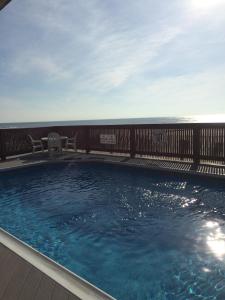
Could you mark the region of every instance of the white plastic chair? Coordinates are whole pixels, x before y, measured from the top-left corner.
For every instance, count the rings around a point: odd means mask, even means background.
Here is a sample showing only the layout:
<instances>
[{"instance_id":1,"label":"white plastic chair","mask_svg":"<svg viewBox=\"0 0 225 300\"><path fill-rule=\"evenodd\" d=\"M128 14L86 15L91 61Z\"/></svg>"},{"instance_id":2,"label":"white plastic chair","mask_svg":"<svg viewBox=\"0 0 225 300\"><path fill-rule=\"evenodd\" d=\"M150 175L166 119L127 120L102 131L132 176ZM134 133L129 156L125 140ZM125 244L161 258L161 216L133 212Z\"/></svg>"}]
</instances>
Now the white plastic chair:
<instances>
[{"instance_id":1,"label":"white plastic chair","mask_svg":"<svg viewBox=\"0 0 225 300\"><path fill-rule=\"evenodd\" d=\"M44 149L44 148L41 140L34 140L31 135L28 135L29 138L31 142L32 146L32 153L34 154L36 150L39 151L41 150L43 153Z\"/></svg>"},{"instance_id":2,"label":"white plastic chair","mask_svg":"<svg viewBox=\"0 0 225 300\"><path fill-rule=\"evenodd\" d=\"M71 146L72 149L74 149L74 151L77 151L77 132L73 137L69 138L68 137L65 144L65 148L68 150Z\"/></svg>"},{"instance_id":3,"label":"white plastic chair","mask_svg":"<svg viewBox=\"0 0 225 300\"><path fill-rule=\"evenodd\" d=\"M51 156L52 155L54 151L55 152L62 153L62 148L61 139L59 134L55 132L52 132L48 134L48 150Z\"/></svg>"}]
</instances>

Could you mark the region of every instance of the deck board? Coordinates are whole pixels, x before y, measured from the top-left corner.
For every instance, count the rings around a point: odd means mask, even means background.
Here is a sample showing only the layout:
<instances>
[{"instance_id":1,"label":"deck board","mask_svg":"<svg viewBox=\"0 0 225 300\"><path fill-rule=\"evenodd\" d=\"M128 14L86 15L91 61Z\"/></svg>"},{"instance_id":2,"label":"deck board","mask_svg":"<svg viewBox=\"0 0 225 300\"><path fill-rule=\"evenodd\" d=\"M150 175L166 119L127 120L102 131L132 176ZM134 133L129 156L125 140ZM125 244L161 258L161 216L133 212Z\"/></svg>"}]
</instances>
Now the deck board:
<instances>
[{"instance_id":1,"label":"deck board","mask_svg":"<svg viewBox=\"0 0 225 300\"><path fill-rule=\"evenodd\" d=\"M2 263L4 263L5 260L7 255L9 255L9 251L8 253L7 248L2 245L1 247L0 245L0 271L2 267L2 265L1 267Z\"/></svg>"},{"instance_id":2,"label":"deck board","mask_svg":"<svg viewBox=\"0 0 225 300\"><path fill-rule=\"evenodd\" d=\"M81 300L79 298L71 294L69 294L69 296L68 300Z\"/></svg>"},{"instance_id":3,"label":"deck board","mask_svg":"<svg viewBox=\"0 0 225 300\"><path fill-rule=\"evenodd\" d=\"M1 266L0 273L1 271L0 282L0 298L1 300L4 299L3 296L8 285L13 275L13 274L18 262L16 257L11 252L10 254L6 256L6 258L2 264Z\"/></svg>"},{"instance_id":4,"label":"deck board","mask_svg":"<svg viewBox=\"0 0 225 300\"><path fill-rule=\"evenodd\" d=\"M23 287L21 289L20 293L18 297L18 300L28 300L32 299L37 292L38 287L43 276L43 275L40 271L33 267L32 268L27 279L24 283Z\"/></svg>"},{"instance_id":5,"label":"deck board","mask_svg":"<svg viewBox=\"0 0 225 300\"><path fill-rule=\"evenodd\" d=\"M51 279L44 275L41 280L38 288L37 293L35 296L34 300L40 300L38 299L47 300L51 300L52 298L53 291L55 284L55 282Z\"/></svg>"},{"instance_id":6,"label":"deck board","mask_svg":"<svg viewBox=\"0 0 225 300\"><path fill-rule=\"evenodd\" d=\"M79 298L71 294L70 293L68 300L81 300Z\"/></svg>"},{"instance_id":7,"label":"deck board","mask_svg":"<svg viewBox=\"0 0 225 300\"><path fill-rule=\"evenodd\" d=\"M67 293L66 294L64 290L60 285L56 284L53 291L52 296L52 298L50 299L55 300L69 300L69 292Z\"/></svg>"},{"instance_id":8,"label":"deck board","mask_svg":"<svg viewBox=\"0 0 225 300\"><path fill-rule=\"evenodd\" d=\"M2 244L0 242L0 300L79 300L79 298L74 295L32 265L12 251L7 248Z\"/></svg>"},{"instance_id":9,"label":"deck board","mask_svg":"<svg viewBox=\"0 0 225 300\"><path fill-rule=\"evenodd\" d=\"M20 292L23 285L26 280L27 276L28 276L31 269L31 265L25 262L21 259L22 260L18 260L16 265L12 276L8 284L2 297L4 299L11 300L18 299L19 295Z\"/></svg>"}]
</instances>

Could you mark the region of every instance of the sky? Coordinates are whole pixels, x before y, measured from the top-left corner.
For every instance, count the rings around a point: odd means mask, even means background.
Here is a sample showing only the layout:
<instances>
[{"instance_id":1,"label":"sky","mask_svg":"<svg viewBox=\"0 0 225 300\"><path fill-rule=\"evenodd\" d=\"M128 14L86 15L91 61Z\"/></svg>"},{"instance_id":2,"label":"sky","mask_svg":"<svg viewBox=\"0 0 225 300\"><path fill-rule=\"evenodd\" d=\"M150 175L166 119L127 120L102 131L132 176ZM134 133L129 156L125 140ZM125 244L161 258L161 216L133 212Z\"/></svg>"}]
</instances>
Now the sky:
<instances>
[{"instance_id":1,"label":"sky","mask_svg":"<svg viewBox=\"0 0 225 300\"><path fill-rule=\"evenodd\" d=\"M0 122L11 122L123 118L127 118L221 114L225 113L225 0L56 0L13 0L0 13Z\"/></svg>"}]
</instances>

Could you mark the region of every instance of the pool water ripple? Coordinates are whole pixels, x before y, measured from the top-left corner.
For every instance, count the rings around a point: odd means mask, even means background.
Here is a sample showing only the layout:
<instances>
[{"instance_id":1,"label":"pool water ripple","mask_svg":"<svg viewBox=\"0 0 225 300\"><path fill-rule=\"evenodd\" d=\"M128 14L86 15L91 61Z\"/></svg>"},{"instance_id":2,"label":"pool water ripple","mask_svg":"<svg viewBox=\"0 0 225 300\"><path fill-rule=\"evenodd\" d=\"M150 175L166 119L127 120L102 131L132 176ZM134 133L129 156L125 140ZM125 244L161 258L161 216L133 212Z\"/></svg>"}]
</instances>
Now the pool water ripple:
<instances>
[{"instance_id":1,"label":"pool water ripple","mask_svg":"<svg viewBox=\"0 0 225 300\"><path fill-rule=\"evenodd\" d=\"M202 299L225 300L225 186L223 182L219 182L181 176L167 175L159 172L91 162L92 163L56 164L38 166L0 173L0 226L58 262L75 272L120 300L187 300Z\"/></svg>"}]
</instances>

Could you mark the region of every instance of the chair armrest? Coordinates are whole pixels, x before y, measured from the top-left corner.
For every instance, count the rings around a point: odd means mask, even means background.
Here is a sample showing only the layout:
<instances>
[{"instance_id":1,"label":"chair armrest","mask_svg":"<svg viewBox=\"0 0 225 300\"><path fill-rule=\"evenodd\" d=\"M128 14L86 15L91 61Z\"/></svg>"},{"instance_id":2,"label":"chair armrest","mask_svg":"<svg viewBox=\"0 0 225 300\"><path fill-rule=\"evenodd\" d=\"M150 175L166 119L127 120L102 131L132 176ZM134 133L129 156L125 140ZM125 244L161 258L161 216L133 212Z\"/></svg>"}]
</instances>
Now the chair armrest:
<instances>
[{"instance_id":1,"label":"chair armrest","mask_svg":"<svg viewBox=\"0 0 225 300\"><path fill-rule=\"evenodd\" d=\"M41 144L42 144L42 141L40 140L34 140L32 141L35 145L35 143L38 144L36 143Z\"/></svg>"},{"instance_id":2,"label":"chair armrest","mask_svg":"<svg viewBox=\"0 0 225 300\"><path fill-rule=\"evenodd\" d=\"M77 138L68 138L67 141L72 142L76 142Z\"/></svg>"}]
</instances>

